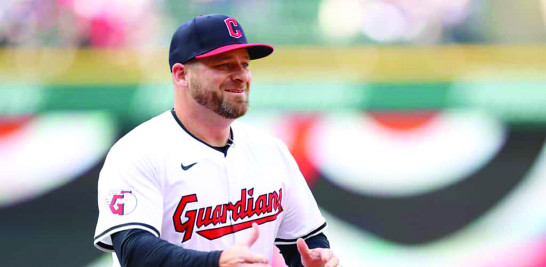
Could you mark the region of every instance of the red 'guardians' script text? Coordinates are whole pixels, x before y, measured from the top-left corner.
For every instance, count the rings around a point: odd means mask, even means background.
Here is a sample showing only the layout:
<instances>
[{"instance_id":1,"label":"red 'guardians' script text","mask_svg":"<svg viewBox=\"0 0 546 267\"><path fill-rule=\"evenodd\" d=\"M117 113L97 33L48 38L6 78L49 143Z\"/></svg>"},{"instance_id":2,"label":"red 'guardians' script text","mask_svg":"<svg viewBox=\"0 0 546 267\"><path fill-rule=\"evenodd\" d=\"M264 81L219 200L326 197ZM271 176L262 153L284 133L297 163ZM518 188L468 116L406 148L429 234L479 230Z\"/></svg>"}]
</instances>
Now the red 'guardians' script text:
<instances>
[{"instance_id":1,"label":"red 'guardians' script text","mask_svg":"<svg viewBox=\"0 0 546 267\"><path fill-rule=\"evenodd\" d=\"M229 215L233 222L254 216L257 218L236 224L230 224L216 228L204 230L197 230L198 234L210 240L211 240L252 227L252 223L262 224L276 219L283 209L281 205L282 195L282 188L278 192L274 191L270 193L261 195L256 198L253 197L254 189L241 189L241 198L234 204L230 202L223 204L184 211L187 204L199 201L196 194L183 196L180 201L173 216L174 227L177 232L184 233L182 242L189 240L192 235L194 227L198 229L205 226L221 224L220 225L226 224ZM182 217L188 218L185 222L182 222Z\"/></svg>"}]
</instances>

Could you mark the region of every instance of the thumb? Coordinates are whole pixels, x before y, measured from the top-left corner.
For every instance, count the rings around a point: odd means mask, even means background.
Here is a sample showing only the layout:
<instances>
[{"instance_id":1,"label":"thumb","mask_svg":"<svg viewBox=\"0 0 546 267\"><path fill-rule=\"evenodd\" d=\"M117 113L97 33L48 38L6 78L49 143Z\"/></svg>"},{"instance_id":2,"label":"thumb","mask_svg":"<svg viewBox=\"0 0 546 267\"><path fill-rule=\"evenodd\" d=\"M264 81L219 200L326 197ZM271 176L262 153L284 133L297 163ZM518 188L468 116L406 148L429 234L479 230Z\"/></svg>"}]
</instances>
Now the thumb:
<instances>
[{"instance_id":1,"label":"thumb","mask_svg":"<svg viewBox=\"0 0 546 267\"><path fill-rule=\"evenodd\" d=\"M297 241L297 248L302 258L304 257L306 258L310 258L311 256L311 252L308 247L305 241L301 238L300 237Z\"/></svg>"},{"instance_id":2,"label":"thumb","mask_svg":"<svg viewBox=\"0 0 546 267\"><path fill-rule=\"evenodd\" d=\"M250 247L255 243L259 236L259 229L257 224L255 223L253 223L251 232L247 238L247 240L242 243L244 245L248 247Z\"/></svg>"}]
</instances>

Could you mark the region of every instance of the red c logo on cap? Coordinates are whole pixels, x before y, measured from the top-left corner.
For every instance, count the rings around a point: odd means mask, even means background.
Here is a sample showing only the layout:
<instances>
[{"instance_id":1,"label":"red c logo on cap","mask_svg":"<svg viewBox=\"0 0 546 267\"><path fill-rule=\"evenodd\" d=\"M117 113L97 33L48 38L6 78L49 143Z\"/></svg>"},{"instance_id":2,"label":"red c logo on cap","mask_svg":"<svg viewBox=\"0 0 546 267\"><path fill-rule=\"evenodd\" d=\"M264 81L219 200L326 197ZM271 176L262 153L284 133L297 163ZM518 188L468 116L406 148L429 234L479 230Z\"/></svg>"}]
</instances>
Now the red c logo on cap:
<instances>
[{"instance_id":1,"label":"red c logo on cap","mask_svg":"<svg viewBox=\"0 0 546 267\"><path fill-rule=\"evenodd\" d=\"M242 32L239 30L237 28L236 32L233 28L234 27L238 26L238 25L237 21L233 18L228 18L224 20L224 21L228 29L229 35L235 38L239 38L242 36Z\"/></svg>"}]
</instances>

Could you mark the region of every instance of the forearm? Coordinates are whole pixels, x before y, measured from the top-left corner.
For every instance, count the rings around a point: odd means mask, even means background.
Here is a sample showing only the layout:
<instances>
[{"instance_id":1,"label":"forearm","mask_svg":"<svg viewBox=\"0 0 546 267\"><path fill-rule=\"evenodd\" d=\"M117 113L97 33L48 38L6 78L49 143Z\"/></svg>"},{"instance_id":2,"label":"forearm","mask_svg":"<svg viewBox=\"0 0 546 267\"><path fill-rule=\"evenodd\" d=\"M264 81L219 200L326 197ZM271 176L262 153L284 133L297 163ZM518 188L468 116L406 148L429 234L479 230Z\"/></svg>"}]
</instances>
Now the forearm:
<instances>
[{"instance_id":1,"label":"forearm","mask_svg":"<svg viewBox=\"0 0 546 267\"><path fill-rule=\"evenodd\" d=\"M211 266L218 267L221 251L205 252L187 249L175 245L156 237L152 234L144 230L138 229L131 229L112 234L113 245L121 265L122 266L159 266L163 267L172 266Z\"/></svg>"}]
</instances>

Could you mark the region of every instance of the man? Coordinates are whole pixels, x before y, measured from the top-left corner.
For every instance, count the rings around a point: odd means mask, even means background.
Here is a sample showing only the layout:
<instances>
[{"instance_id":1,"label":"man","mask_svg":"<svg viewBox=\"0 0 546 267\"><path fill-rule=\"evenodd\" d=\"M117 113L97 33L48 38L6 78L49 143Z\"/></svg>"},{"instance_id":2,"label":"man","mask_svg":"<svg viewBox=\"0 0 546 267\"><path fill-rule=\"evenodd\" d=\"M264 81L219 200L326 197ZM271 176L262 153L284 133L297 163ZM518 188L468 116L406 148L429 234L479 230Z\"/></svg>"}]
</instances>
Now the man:
<instances>
[{"instance_id":1,"label":"man","mask_svg":"<svg viewBox=\"0 0 546 267\"><path fill-rule=\"evenodd\" d=\"M326 224L306 183L289 151L279 140L234 120L247 112L251 79L249 67L250 60L266 57L273 52L272 46L261 44L248 44L242 26L233 18L222 15L207 15L195 17L178 28L171 41L169 59L175 91L174 108L140 125L118 141L109 152L99 178L98 191L99 216L95 238L95 247L107 252L114 252L114 265L131 266L267 266L273 256L273 244L277 244L288 266L338 266L338 261L329 248L328 240L322 232Z\"/></svg>"}]
</instances>

